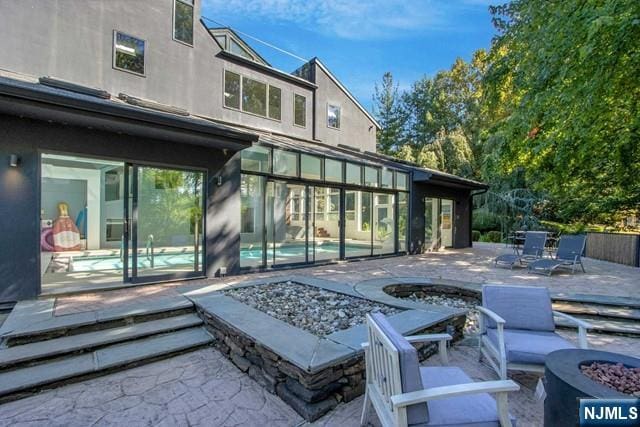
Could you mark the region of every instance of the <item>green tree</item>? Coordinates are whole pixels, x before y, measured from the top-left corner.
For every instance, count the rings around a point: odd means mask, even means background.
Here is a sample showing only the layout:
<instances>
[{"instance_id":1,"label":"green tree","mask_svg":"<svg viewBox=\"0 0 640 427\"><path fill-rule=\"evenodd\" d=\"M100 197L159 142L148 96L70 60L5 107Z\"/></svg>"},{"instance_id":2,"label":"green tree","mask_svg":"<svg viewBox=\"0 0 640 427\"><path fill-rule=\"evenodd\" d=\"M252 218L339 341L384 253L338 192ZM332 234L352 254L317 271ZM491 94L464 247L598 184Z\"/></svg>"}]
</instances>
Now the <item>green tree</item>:
<instances>
[{"instance_id":1,"label":"green tree","mask_svg":"<svg viewBox=\"0 0 640 427\"><path fill-rule=\"evenodd\" d=\"M400 147L405 141L404 135L406 123L406 114L403 109L400 97L398 93L398 85L394 82L391 72L386 72L383 76L380 88L376 83L373 99L373 104L374 112L382 128L377 133L377 148L379 152L389 155L395 155L399 152Z\"/></svg>"}]
</instances>

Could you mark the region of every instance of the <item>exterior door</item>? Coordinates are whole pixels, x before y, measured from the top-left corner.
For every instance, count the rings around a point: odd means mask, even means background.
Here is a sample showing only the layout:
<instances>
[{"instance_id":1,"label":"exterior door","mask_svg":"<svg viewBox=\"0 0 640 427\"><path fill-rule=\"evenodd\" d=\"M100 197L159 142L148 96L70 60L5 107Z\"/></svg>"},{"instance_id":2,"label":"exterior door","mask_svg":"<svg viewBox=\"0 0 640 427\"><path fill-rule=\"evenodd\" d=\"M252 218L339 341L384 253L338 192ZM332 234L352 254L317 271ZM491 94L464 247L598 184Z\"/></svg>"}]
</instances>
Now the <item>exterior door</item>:
<instances>
[{"instance_id":1,"label":"exterior door","mask_svg":"<svg viewBox=\"0 0 640 427\"><path fill-rule=\"evenodd\" d=\"M125 270L125 281L142 282L204 276L204 193L205 173L198 171L172 169L132 164L128 164L125 184L128 194L125 198L126 235L124 239L125 252L128 256L124 258Z\"/></svg>"}]
</instances>

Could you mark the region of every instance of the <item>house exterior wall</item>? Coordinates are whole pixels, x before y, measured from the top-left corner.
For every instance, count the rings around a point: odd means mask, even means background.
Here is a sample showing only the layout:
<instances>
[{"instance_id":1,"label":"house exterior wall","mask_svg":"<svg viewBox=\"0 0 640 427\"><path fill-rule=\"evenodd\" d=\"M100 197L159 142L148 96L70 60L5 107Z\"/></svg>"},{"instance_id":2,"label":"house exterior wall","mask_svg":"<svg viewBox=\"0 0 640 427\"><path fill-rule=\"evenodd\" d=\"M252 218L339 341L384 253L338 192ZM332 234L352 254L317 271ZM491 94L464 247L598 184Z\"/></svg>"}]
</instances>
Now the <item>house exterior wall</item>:
<instances>
[{"instance_id":1,"label":"house exterior wall","mask_svg":"<svg viewBox=\"0 0 640 427\"><path fill-rule=\"evenodd\" d=\"M0 251L3 255L0 270L3 280L0 284L0 302L11 301L34 297L39 293L40 276L40 152L49 152L92 156L108 159L199 169L207 171L208 183L206 190L206 276L214 276L221 267L226 267L229 274L239 272L239 243L240 227L239 216L231 213L239 211L240 200L239 185L239 162L230 160L233 153L225 153L220 150L191 145L177 144L145 138L56 124L4 115L0 115L0 141L0 159L6 159L12 154L18 154L21 160L18 168L10 167L6 161L0 162L0 233ZM217 185L217 175L222 175L222 185Z\"/></svg>"},{"instance_id":2,"label":"house exterior wall","mask_svg":"<svg viewBox=\"0 0 640 427\"><path fill-rule=\"evenodd\" d=\"M315 109L316 129L316 138L327 144L336 146L341 144L365 151L376 152L376 126L329 76L316 64L315 69L315 82L318 86L316 93ZM328 103L341 106L341 124L340 129L334 129L327 126L327 113Z\"/></svg>"}]
</instances>

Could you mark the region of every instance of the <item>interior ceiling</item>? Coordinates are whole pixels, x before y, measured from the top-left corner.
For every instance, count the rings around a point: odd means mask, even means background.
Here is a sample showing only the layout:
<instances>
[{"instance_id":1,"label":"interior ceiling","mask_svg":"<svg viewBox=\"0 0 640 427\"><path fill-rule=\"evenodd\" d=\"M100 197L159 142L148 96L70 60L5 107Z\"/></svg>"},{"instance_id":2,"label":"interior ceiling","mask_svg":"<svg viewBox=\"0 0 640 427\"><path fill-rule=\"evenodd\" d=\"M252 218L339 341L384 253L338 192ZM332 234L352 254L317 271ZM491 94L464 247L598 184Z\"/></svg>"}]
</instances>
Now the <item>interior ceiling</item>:
<instances>
[{"instance_id":1,"label":"interior ceiling","mask_svg":"<svg viewBox=\"0 0 640 427\"><path fill-rule=\"evenodd\" d=\"M123 162L105 160L73 156L49 154L42 154L42 163L45 164L63 167L87 169L93 169L97 170L105 168L110 168L116 166L123 166Z\"/></svg>"}]
</instances>

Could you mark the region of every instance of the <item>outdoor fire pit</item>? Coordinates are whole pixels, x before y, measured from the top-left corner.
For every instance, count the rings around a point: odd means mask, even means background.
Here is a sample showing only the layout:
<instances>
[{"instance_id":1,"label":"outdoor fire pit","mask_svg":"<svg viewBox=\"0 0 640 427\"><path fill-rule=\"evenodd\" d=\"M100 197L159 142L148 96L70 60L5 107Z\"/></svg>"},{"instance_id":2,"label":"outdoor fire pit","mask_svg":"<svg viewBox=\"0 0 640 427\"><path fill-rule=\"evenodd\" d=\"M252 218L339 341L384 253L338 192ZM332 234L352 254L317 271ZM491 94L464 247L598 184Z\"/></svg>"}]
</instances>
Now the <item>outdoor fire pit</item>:
<instances>
[{"instance_id":1,"label":"outdoor fire pit","mask_svg":"<svg viewBox=\"0 0 640 427\"><path fill-rule=\"evenodd\" d=\"M570 349L552 352L547 356L545 364L545 387L547 395L545 400L544 423L545 427L559 426L576 426L579 421L579 398L593 398L618 399L639 397L637 393L640 389L635 388L637 383L636 368L640 368L640 359L615 353L591 350ZM616 389L624 389L624 394Z\"/></svg>"}]
</instances>

